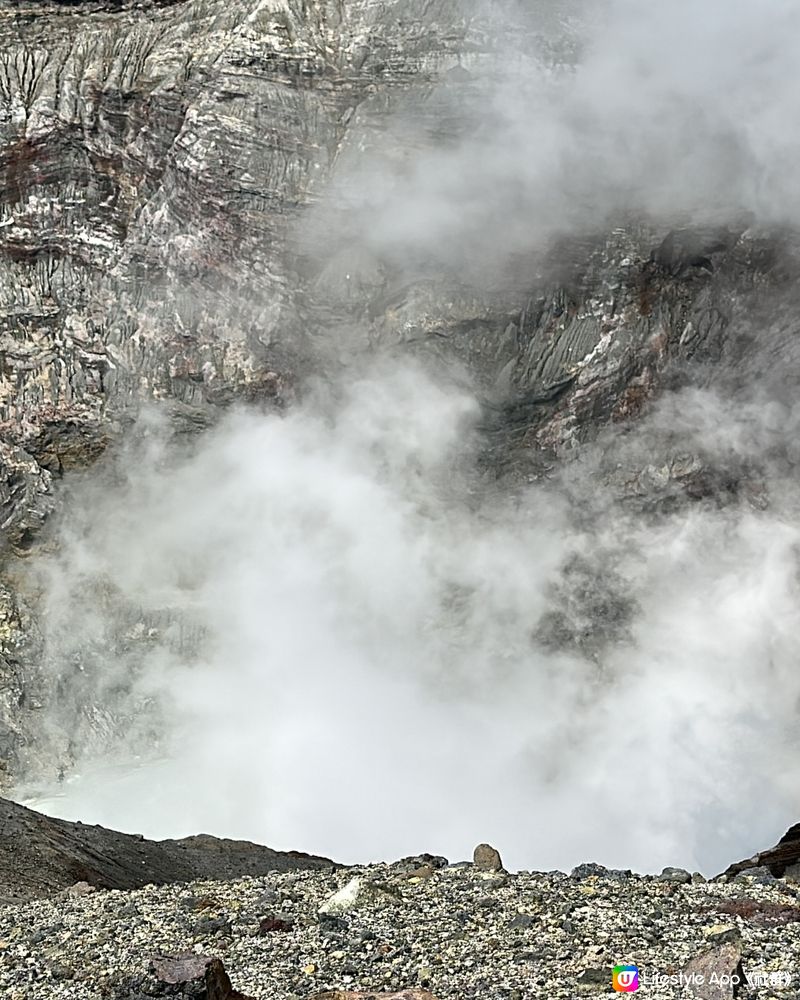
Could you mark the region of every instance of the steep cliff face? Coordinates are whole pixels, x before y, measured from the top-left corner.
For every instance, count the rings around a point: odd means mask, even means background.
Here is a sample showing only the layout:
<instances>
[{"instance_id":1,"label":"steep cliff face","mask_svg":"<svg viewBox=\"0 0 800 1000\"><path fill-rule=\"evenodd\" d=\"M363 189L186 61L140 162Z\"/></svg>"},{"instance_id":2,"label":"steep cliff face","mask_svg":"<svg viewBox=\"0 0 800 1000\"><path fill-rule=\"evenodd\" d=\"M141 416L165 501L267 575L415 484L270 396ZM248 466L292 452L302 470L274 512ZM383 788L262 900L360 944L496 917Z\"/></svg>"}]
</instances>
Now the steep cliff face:
<instances>
[{"instance_id":1,"label":"steep cliff face","mask_svg":"<svg viewBox=\"0 0 800 1000\"><path fill-rule=\"evenodd\" d=\"M234 401L275 409L290 406L310 374L338 370L362 353L398 349L465 367L485 403L486 469L516 481L535 477L607 423L634 419L662 385L728 378L732 386L750 364L773 365L747 339L765 304L789 285L797 269L790 242L733 220L700 229L624 220L610 231L507 252L495 272L446 265L435 252L412 261L369 236L369 217L351 210L363 201L354 164L375 154L393 178L422 150L445 146L472 126L481 73L509 44L557 65L570 60L569 10L555 4L551 21L519 36L512 5L494 16L451 0L190 0L184 2L0 2L0 495L6 575L0 636L0 756L12 773L31 758L37 708L48 693L36 673L39 644L34 616L14 594L18 560L37 548L64 473L90 466L134 424L144 402L156 402L179 433L204 429ZM676 464L667 452L622 470L612 457L599 474L618 477L622 494L689 498L739 490L741 469L717 477L691 456ZM773 352L793 364L791 321L778 318ZM657 484L644 467L656 461Z\"/></svg>"},{"instance_id":2,"label":"steep cliff face","mask_svg":"<svg viewBox=\"0 0 800 1000\"><path fill-rule=\"evenodd\" d=\"M312 368L313 340L331 326L326 293L313 297L317 265L297 232L298 218L324 184L361 103L377 104L360 136L381 128L381 95L424 90L439 73L458 65L463 47L480 49L481 38L450 3L404 5L401 20L392 4L205 2L184 3L12 3L0 5L0 409L0 500L7 573L14 575L14 556L29 553L54 502L63 472L90 465L134 422L143 401L157 401L180 433L203 428L234 400L280 408L292 399L296 382ZM30 741L48 686L36 671L39 655L33 620L14 595L14 583L4 591L2 757L12 772L36 755ZM346 302L339 322L350 319Z\"/></svg>"},{"instance_id":3,"label":"steep cliff face","mask_svg":"<svg viewBox=\"0 0 800 1000\"><path fill-rule=\"evenodd\" d=\"M297 379L341 349L338 361L360 346L400 343L455 355L473 369L490 397L509 408L515 426L528 425L525 442L560 446L605 415L630 416L666 361L718 354L735 297L763 278L775 258L771 243L729 228L691 234L690 240L638 225L550 251L551 267L536 253L484 284L435 268L410 268L346 232L351 192L341 188L333 234L303 223L322 192L390 131L388 161L401 162L423 141L435 146L468 125L474 67L496 55L498 43L485 20L456 3L205 2L6 4L1 10L0 123L2 367L0 374L4 522L11 543L23 548L48 510L51 476L91 462L114 440L145 398L164 402L180 427L202 426L234 398L285 405ZM416 117L413 131L390 127L410 112ZM540 419L557 408L558 421Z\"/></svg>"}]
</instances>

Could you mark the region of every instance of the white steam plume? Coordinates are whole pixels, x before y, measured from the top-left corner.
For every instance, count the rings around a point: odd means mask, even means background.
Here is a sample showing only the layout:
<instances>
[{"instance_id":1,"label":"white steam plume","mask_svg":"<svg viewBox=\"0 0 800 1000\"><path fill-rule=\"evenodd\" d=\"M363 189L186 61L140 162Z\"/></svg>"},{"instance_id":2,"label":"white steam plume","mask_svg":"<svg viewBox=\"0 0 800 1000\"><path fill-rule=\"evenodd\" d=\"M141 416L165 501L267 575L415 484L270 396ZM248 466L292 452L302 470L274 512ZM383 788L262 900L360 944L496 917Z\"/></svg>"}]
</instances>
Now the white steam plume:
<instances>
[{"instance_id":1,"label":"white steam plume","mask_svg":"<svg viewBox=\"0 0 800 1000\"><path fill-rule=\"evenodd\" d=\"M123 770L137 752L141 765L117 777L89 769L49 806L69 815L162 836L207 830L359 861L427 850L463 857L481 838L496 841L514 867L567 867L589 858L645 870L676 863L711 871L769 841L798 811L795 717L800 694L797 561L798 521L777 513L699 509L647 524L609 502L588 524L560 491L533 485L513 502L484 497L463 477L475 408L469 397L435 383L419 369L399 367L358 379L336 411L313 402L285 417L232 416L185 462L138 461L126 484L77 494L63 549L50 568L50 642L80 649L97 634L97 610L79 597L86 576L111 580L120 601L145 609L166 607L207 630L198 652L184 666L156 639L145 658L136 690L157 699L170 723L157 761L136 735L119 753ZM636 603L625 633L592 658L559 651L541 637L541 623L565 601L553 591L564 565L577 556L600 568L592 585L600 595L617 586ZM714 442L716 450L743 460L763 451L767 429L704 395L682 397L678 410L700 430L682 440L708 449L711 426L729 426L731 438ZM105 686L131 682L126 656L103 664ZM579 463L570 469L572 491L590 488ZM640 433L649 435L668 414L656 414Z\"/></svg>"},{"instance_id":2,"label":"white steam plume","mask_svg":"<svg viewBox=\"0 0 800 1000\"><path fill-rule=\"evenodd\" d=\"M543 248L553 235L591 232L620 215L665 219L669 224L702 220L726 223L743 216L767 224L800 223L800 196L794 170L800 156L800 137L792 125L800 111L800 85L796 69L800 53L800 8L791 0L708 0L700 4L692 0L596 0L585 5L579 21L571 5L554 3L516 12L518 31L507 24L497 58L472 56L461 61L472 77L472 86L456 75L405 107L400 101L379 145L368 134L372 119L386 112L381 101L361 107L338 158L329 210L337 215L336 243L341 248L343 232L378 258L414 267L427 257L458 268L471 263L474 281L488 267L493 275L511 254ZM551 47L532 52L531 31L550 37ZM567 24L572 42L567 55L554 44ZM494 17L509 19L513 6L505 4ZM326 216L315 233L319 240L330 225ZM561 19L544 16L562 8Z\"/></svg>"},{"instance_id":3,"label":"white steam plume","mask_svg":"<svg viewBox=\"0 0 800 1000\"><path fill-rule=\"evenodd\" d=\"M469 395L399 363L357 378L338 402L315 398L284 417L234 414L181 461L158 445L127 465L116 487L84 485L66 521L60 553L47 567L49 653L54 665L109 646L114 607L132 607L129 649L105 663L100 686L111 702L136 677L131 703L150 696L155 729L169 721L155 762L137 722L116 777L82 764L86 779L67 783L53 810L161 836L207 830L360 861L426 849L464 857L478 840L496 840L511 867L566 867L587 859L648 870L670 863L715 870L769 842L798 814L798 509L791 444L800 416L787 407L777 425L760 401L734 408L710 394L668 399L637 432L643 451L673 428L683 448L727 461L767 461L774 501L768 511L699 507L646 523L597 492L591 451L565 471L564 489L532 487L514 498L487 498L471 475L476 405ZM539 247L560 232L590 232L619 213L646 213L677 222L752 213L760 222L800 223L796 162L798 7L786 0L657 3L617 0L594 6L577 67L550 71L519 56L475 73L476 103L462 108L463 89L435 88L422 130L434 134L456 103L461 123L446 142L407 142L419 125L410 109L393 120L380 151L358 158L358 121L339 161L329 204L344 219L335 240L367 257L423 270L430 257L458 270L466 263L501 269L510 253ZM589 654L555 648L544 626L577 597L561 579L576 561L593 568L596 590L620 605L618 630ZM163 608L174 621L147 638L147 628Z\"/></svg>"}]
</instances>

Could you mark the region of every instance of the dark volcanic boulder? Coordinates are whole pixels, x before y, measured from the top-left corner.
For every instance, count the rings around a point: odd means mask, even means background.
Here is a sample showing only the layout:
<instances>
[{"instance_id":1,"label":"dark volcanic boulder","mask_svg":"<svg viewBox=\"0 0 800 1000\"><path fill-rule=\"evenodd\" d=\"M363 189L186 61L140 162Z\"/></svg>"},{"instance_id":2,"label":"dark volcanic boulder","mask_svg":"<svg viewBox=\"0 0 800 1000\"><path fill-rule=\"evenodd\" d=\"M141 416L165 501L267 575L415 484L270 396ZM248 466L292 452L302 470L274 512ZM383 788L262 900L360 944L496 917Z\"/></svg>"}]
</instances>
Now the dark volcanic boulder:
<instances>
[{"instance_id":1,"label":"dark volcanic boulder","mask_svg":"<svg viewBox=\"0 0 800 1000\"><path fill-rule=\"evenodd\" d=\"M196 997L200 1000L251 1000L247 996L232 988L230 980L220 959L192 953L188 953L180 956L157 956L152 960L151 965L158 983L179 987L183 996ZM153 996L166 995L157 986ZM176 995L170 991L167 995Z\"/></svg>"}]
</instances>

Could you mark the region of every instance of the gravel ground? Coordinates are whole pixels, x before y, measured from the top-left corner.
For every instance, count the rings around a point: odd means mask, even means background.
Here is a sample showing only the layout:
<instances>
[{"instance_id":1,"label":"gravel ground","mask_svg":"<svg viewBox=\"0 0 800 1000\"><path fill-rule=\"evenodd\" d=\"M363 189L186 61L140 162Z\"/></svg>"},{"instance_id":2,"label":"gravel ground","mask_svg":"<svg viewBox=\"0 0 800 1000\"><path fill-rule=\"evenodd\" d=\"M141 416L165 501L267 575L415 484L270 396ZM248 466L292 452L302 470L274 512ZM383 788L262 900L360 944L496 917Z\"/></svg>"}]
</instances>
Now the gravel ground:
<instances>
[{"instance_id":1,"label":"gravel ground","mask_svg":"<svg viewBox=\"0 0 800 1000\"><path fill-rule=\"evenodd\" d=\"M445 866L443 860L425 856L392 864L323 872L276 873L263 877L151 887L133 891L81 891L80 885L56 898L0 908L0 996L7 1000L94 1000L139 1000L151 996L175 995L175 988L159 984L149 965L153 955L192 952L221 957L236 989L260 1000L296 1000L330 989L389 991L423 986L438 1000L564 1000L611 992L611 966L636 963L642 976L677 974L691 958L709 949L740 948L745 976L764 975L762 984L742 984L738 998L800 997L800 891L792 882L773 879L766 871L711 881L670 869L665 876L635 876L585 864L571 874L484 871L472 864ZM675 998L687 988L671 984L654 985L643 981L639 995ZM332 894L346 886L345 899L330 901Z\"/></svg>"}]
</instances>

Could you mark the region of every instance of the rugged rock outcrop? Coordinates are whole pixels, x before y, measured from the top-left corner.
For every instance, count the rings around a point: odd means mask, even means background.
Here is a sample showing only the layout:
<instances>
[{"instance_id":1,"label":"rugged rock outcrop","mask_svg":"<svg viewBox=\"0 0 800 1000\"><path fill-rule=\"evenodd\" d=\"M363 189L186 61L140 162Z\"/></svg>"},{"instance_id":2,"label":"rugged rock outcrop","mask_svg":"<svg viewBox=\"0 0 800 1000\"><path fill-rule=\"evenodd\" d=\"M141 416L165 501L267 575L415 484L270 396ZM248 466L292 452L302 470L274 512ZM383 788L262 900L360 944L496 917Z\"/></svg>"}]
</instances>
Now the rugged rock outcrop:
<instances>
[{"instance_id":1,"label":"rugged rock outcrop","mask_svg":"<svg viewBox=\"0 0 800 1000\"><path fill-rule=\"evenodd\" d=\"M2 498L7 541L24 550L47 512L50 477L91 462L109 446L147 398L164 402L180 428L203 427L220 407L239 399L285 405L303 374L369 345L396 345L457 358L469 366L490 402L490 423L515 455L567 447L605 419L623 420L639 412L669 362L718 360L736 306L750 290L770 285L779 251L775 241L737 227L686 231L636 224L550 249L544 264L536 254L482 283L435 265L420 275L347 230L353 192L337 187L338 204L325 217L336 237L306 222L326 185L343 183L354 158L376 146L390 124L412 110L418 125L405 136L391 133L391 167L424 141L433 146L469 125L451 111L474 103L473 69L498 51L486 21L453 0L316 3L190 1L178 3L0 4L0 275Z\"/></svg>"},{"instance_id":2,"label":"rugged rock outcrop","mask_svg":"<svg viewBox=\"0 0 800 1000\"><path fill-rule=\"evenodd\" d=\"M555 63L571 59L568 24L560 48L550 35L506 20L512 5L489 24L485 7L446 0L175 0L156 2L7 2L0 2L0 512L6 584L0 593L0 764L13 775L30 756L46 682L39 677L35 595L18 593L16 563L39 544L63 473L88 466L124 435L146 404L158 404L178 434L203 429L234 401L273 408L292 404L310 373L339 369L363 351L400 350L464 366L484 401L485 469L490 476L533 479L609 422L622 424L639 415L662 386L728 379L734 390L754 364L768 371L797 364L792 315L772 312L768 353L754 347L749 333L799 273L794 245L787 236L750 229L747 220L701 229L622 219L609 231L509 255L498 272L477 278L433 257L412 264L365 237L363 216L354 229L352 165L378 148L389 175L422 149L449 143L469 128L481 69L511 44ZM601 461L596 473L643 507L731 496L763 503L758 470L714 467L701 455L676 454L667 442L659 452ZM581 645L568 626L554 621L552 635ZM321 210L325 190L337 192Z\"/></svg>"},{"instance_id":3,"label":"rugged rock outcrop","mask_svg":"<svg viewBox=\"0 0 800 1000\"><path fill-rule=\"evenodd\" d=\"M181 840L149 841L140 836L120 833L103 828L49 818L3 798L0 802L0 903L16 903L52 894L81 883L100 888L130 889L146 885L188 881L206 878L232 878L243 875L260 875L273 871L330 869L334 862L298 852L281 852L247 842L227 840L203 835L189 837Z\"/></svg>"},{"instance_id":4,"label":"rugged rock outcrop","mask_svg":"<svg viewBox=\"0 0 800 1000\"><path fill-rule=\"evenodd\" d=\"M775 877L780 878L787 874L796 879L800 871L800 822L789 828L774 847L760 852L748 859L732 864L723 874L732 876L755 869L766 869Z\"/></svg>"}]
</instances>

